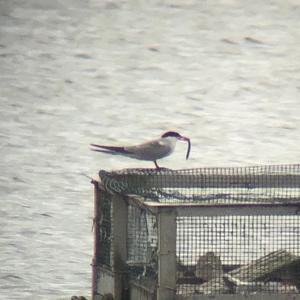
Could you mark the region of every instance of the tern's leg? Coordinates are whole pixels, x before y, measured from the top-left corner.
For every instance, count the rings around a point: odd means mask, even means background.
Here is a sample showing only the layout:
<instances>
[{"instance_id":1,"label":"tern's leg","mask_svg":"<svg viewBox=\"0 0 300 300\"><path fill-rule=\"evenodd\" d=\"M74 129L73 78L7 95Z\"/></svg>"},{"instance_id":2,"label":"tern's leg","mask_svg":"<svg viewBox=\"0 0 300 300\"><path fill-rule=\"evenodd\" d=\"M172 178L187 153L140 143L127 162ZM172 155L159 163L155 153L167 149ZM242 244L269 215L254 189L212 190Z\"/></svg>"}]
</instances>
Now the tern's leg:
<instances>
[{"instance_id":1,"label":"tern's leg","mask_svg":"<svg viewBox=\"0 0 300 300\"><path fill-rule=\"evenodd\" d=\"M161 167L160 168L155 160L154 162L157 169L158 170L171 170L169 168Z\"/></svg>"}]
</instances>

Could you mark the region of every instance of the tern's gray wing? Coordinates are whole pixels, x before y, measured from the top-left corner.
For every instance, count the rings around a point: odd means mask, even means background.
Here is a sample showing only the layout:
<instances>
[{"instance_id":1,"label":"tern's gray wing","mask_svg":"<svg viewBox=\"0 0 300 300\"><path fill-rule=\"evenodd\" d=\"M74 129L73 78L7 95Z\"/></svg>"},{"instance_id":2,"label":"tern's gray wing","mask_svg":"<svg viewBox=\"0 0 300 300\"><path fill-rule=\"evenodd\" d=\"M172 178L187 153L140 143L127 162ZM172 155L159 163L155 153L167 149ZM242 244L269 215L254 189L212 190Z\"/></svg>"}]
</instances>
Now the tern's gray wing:
<instances>
[{"instance_id":1,"label":"tern's gray wing","mask_svg":"<svg viewBox=\"0 0 300 300\"><path fill-rule=\"evenodd\" d=\"M124 147L124 148L129 154L127 156L141 160L156 161L154 160L160 159L171 154L173 150L173 147L168 143L166 143L160 139L159 140L155 140L151 141L135 146Z\"/></svg>"}]
</instances>

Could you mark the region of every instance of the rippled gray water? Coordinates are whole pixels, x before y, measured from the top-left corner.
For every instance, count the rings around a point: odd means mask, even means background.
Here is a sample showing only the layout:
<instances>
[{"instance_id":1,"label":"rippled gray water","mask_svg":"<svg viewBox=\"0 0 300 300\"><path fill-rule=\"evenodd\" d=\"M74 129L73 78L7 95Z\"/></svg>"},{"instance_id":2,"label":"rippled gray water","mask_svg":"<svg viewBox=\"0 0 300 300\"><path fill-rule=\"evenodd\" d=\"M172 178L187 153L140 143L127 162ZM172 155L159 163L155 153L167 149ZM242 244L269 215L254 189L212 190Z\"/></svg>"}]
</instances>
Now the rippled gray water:
<instances>
[{"instance_id":1,"label":"rippled gray water","mask_svg":"<svg viewBox=\"0 0 300 300\"><path fill-rule=\"evenodd\" d=\"M88 151L89 142L115 144L122 143L131 144L158 136L167 129L175 129L192 139L192 152L190 161L184 161L186 144L178 145L176 153L160 164L172 168L188 168L205 166L247 165L269 163L299 163L300 157L299 137L300 133L300 8L298 0L248 1L221 0L211 1L136 1L66 0L62 1L14 0L1 0L0 5L0 167L0 289L1 299L56 299L77 294L89 294L91 283L93 192L88 180L81 173L96 175L99 168L114 169L129 167L152 167L152 163L135 161L124 158L110 157Z\"/></svg>"}]
</instances>

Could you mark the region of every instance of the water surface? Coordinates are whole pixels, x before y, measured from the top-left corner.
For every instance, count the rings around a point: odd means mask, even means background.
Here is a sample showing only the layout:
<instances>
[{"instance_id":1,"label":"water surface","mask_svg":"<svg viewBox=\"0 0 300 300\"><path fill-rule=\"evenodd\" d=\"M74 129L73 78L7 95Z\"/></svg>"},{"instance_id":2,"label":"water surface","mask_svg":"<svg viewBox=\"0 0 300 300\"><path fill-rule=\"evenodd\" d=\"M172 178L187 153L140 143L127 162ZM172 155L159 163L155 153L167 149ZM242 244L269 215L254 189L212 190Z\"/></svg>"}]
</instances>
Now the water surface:
<instances>
[{"instance_id":1,"label":"water surface","mask_svg":"<svg viewBox=\"0 0 300 300\"><path fill-rule=\"evenodd\" d=\"M88 179L82 176L81 172L95 176L99 169L116 169L128 167L153 167L152 163L114 157L88 152L89 142L112 144L132 144L159 136L164 130L175 129L192 139L191 159L185 162L186 144L179 144L175 154L160 163L168 168L189 168L205 166L229 166L280 163L299 163L300 107L300 4L294 0L253 1L245 2L228 0L206 1L95 1L66 0L62 1L12 0L0 2L0 168L0 293L3 300L26 299L56 299L77 294L89 294L91 283L93 192Z\"/></svg>"}]
</instances>

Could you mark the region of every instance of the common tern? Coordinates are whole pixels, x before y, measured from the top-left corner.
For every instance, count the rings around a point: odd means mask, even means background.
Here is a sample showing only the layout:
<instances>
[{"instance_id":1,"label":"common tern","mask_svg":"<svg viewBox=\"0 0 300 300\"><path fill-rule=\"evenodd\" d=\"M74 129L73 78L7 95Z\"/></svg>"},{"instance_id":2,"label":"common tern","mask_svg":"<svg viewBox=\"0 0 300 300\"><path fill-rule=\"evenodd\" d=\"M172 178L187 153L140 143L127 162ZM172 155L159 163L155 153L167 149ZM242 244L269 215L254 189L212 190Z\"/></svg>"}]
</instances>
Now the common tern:
<instances>
[{"instance_id":1,"label":"common tern","mask_svg":"<svg viewBox=\"0 0 300 300\"><path fill-rule=\"evenodd\" d=\"M114 155L120 155L140 160L153 161L157 169L161 168L157 165L157 160L165 157L170 155L174 151L176 144L177 140L184 141L188 142L188 147L186 157L187 160L190 154L191 144L190 139L186 137L182 136L178 133L173 131L168 131L163 134L160 138L150 141L134 146L107 146L103 145L91 144L91 150Z\"/></svg>"}]
</instances>

